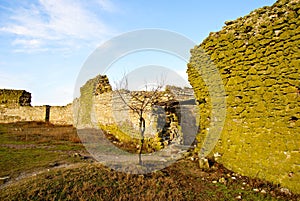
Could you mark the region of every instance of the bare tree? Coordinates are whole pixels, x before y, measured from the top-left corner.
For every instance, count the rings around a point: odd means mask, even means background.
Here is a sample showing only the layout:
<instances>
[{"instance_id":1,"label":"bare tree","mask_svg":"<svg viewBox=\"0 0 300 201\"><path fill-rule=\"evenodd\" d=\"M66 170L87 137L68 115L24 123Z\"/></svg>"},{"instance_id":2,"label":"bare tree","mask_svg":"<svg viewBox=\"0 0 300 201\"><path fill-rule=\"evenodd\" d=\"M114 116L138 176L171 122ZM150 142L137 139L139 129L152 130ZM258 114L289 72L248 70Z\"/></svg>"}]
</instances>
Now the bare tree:
<instances>
[{"instance_id":1,"label":"bare tree","mask_svg":"<svg viewBox=\"0 0 300 201\"><path fill-rule=\"evenodd\" d=\"M150 107L150 108L157 103L162 94L160 92L162 89L164 85L163 84L163 79L161 79L162 81L158 84L149 88L149 84L145 83L144 90L138 91L130 91L128 88L128 79L124 74L123 78L119 84L116 83L116 90L115 90L122 101L132 112L138 115L139 124L140 144L138 152L139 156L139 164L142 165L142 157L141 159L143 144L144 146L145 128L146 130L145 120L144 116L147 109ZM124 96L124 92L130 95L130 100L126 100Z\"/></svg>"}]
</instances>

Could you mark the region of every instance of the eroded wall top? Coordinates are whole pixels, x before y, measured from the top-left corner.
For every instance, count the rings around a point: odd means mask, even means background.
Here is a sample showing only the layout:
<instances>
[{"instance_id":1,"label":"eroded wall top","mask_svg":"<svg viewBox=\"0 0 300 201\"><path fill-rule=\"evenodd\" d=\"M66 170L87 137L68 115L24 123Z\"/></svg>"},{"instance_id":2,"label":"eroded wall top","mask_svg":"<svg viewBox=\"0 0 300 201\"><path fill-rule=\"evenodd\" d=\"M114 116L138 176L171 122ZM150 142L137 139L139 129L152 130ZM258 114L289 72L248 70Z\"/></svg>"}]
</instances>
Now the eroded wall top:
<instances>
[{"instance_id":1,"label":"eroded wall top","mask_svg":"<svg viewBox=\"0 0 300 201\"><path fill-rule=\"evenodd\" d=\"M31 104L31 93L28 92L24 90L3 89L2 89L0 89L0 104L4 106L30 106Z\"/></svg>"}]
</instances>

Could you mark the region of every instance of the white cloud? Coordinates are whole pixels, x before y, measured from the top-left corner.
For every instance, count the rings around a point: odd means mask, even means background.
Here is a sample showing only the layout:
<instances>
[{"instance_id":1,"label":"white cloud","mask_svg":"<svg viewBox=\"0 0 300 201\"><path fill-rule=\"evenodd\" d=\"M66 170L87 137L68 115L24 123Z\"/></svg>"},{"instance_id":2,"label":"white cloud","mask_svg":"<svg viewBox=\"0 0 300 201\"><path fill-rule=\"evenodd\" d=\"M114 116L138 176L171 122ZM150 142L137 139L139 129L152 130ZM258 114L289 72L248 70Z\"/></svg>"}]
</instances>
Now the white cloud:
<instances>
[{"instance_id":1,"label":"white cloud","mask_svg":"<svg viewBox=\"0 0 300 201\"><path fill-rule=\"evenodd\" d=\"M93 3L98 6L100 12L109 11L113 10L114 6L109 1L103 0L88 1L85 5L85 1L71 0L39 0L39 3L30 5L26 8L24 7L16 8L8 20L8 23L1 27L0 31L12 34L16 36L16 39L11 44L21 46L24 48L17 48L20 50L37 51L54 48L68 47L69 49L73 49L75 44L75 48L93 44L98 44L112 34L111 30L100 18L98 14L87 7L92 5L86 5Z\"/></svg>"},{"instance_id":2,"label":"white cloud","mask_svg":"<svg viewBox=\"0 0 300 201\"><path fill-rule=\"evenodd\" d=\"M13 41L12 44L15 45L21 45L28 48L37 48L41 46L42 42L40 40L34 39L17 39Z\"/></svg>"}]
</instances>

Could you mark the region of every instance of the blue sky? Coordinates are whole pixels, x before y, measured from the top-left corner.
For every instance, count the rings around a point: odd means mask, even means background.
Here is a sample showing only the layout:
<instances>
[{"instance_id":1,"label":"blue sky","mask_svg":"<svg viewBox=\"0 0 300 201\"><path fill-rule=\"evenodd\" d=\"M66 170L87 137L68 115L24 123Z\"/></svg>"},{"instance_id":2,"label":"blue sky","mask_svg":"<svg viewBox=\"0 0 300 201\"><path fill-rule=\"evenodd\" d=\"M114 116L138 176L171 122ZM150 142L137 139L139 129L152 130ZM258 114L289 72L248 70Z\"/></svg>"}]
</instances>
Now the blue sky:
<instances>
[{"instance_id":1,"label":"blue sky","mask_svg":"<svg viewBox=\"0 0 300 201\"><path fill-rule=\"evenodd\" d=\"M209 1L195 0L114 0L91 0L87 1L81 0L0 0L0 88L24 89L32 93L32 105L64 105L72 101L75 82L81 68L88 57L97 47L106 41L122 33L145 28L155 28L169 30L184 35L198 44L211 32L218 31L223 27L226 20L232 20L245 15L257 8L272 5L276 0L213 0ZM186 66L180 64L179 73L184 73ZM139 55L130 59L144 58L146 55ZM131 61L125 59L122 64Z\"/></svg>"}]
</instances>

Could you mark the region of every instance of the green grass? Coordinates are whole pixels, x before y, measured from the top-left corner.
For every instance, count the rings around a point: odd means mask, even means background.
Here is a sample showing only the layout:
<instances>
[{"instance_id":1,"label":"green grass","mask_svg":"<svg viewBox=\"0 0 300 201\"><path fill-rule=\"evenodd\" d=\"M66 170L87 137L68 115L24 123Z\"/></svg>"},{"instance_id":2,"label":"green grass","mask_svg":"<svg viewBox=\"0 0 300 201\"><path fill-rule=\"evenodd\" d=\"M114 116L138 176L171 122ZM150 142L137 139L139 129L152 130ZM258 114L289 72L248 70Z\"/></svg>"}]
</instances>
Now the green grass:
<instances>
[{"instance_id":1,"label":"green grass","mask_svg":"<svg viewBox=\"0 0 300 201\"><path fill-rule=\"evenodd\" d=\"M34 122L32 123L4 124L0 124L0 177L5 177L16 178L22 173L48 168L54 163L61 164L72 163L82 161L78 158L72 157L72 153L85 151L81 143L73 142L76 137L76 131L71 127L55 127L51 125Z\"/></svg>"},{"instance_id":2,"label":"green grass","mask_svg":"<svg viewBox=\"0 0 300 201\"><path fill-rule=\"evenodd\" d=\"M50 154L48 150L40 149L21 149L23 150L4 148L0 148L0 156L1 160L0 167L0 175L1 177L6 176L16 176L20 173L25 171L26 172L33 169L43 167L48 167L51 162L60 161L65 159L65 156L62 155L58 155L57 153L51 153Z\"/></svg>"}]
</instances>

